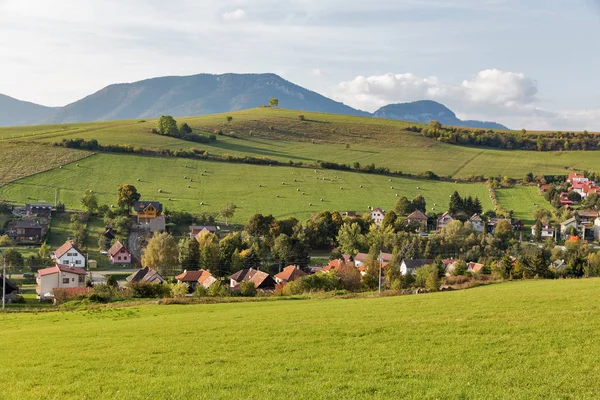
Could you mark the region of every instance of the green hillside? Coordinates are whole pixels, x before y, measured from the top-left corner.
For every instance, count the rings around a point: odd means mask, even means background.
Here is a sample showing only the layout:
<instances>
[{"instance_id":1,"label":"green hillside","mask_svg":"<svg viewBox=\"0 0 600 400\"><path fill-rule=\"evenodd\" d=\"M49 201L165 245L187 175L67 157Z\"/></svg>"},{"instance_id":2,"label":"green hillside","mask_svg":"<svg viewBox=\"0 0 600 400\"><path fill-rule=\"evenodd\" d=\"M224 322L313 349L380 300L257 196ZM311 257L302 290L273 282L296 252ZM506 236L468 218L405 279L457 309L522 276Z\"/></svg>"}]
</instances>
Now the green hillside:
<instances>
[{"instance_id":1,"label":"green hillside","mask_svg":"<svg viewBox=\"0 0 600 400\"><path fill-rule=\"evenodd\" d=\"M221 399L244 398L350 399L363 398L502 398L510 399L596 398L600 380L597 339L600 317L600 280L516 281L464 291L411 296L337 300L275 301L230 304L163 306L156 305L69 312L5 314L0 316L0 361L5 367L0 377L3 399L93 398L98 399L202 398ZM76 354L66 349L78 349Z\"/></svg>"},{"instance_id":2,"label":"green hillside","mask_svg":"<svg viewBox=\"0 0 600 400\"><path fill-rule=\"evenodd\" d=\"M450 145L403 130L408 126L420 124L363 117L356 117L265 108L260 108L230 113L198 117L178 118L178 123L186 122L198 132L213 133L221 131L217 141L212 144L191 143L174 138L152 134L151 130L157 126L156 120L120 121L9 128L0 128L0 143L13 140L60 141L64 138L96 139L102 144L127 144L138 147L179 149L200 148L215 154L229 154L259 156L285 161L313 162L320 160L352 164L356 162L376 165L411 173L418 173L430 170L441 176L465 177L475 175L521 177L530 171L536 174L566 174L569 169L586 170L600 170L600 158L597 151L528 152L515 150L502 150ZM227 122L226 116L234 117L231 122ZM300 120L299 115L304 115L304 121Z\"/></svg>"},{"instance_id":3,"label":"green hillside","mask_svg":"<svg viewBox=\"0 0 600 400\"><path fill-rule=\"evenodd\" d=\"M494 208L484 184L457 183L398 178L389 178L384 176L306 168L274 167L183 159L128 155L96 154L78 162L13 182L0 188L0 197L23 205L33 193L36 199L53 201L58 188L59 199L70 209L81 209L80 198L85 190L95 190L101 204L116 205L116 191L118 186L124 183L135 184L145 200L157 200L163 202L166 208L197 213L206 212L218 212L225 203L232 202L239 206L233 221L244 222L255 213L272 214L277 217L295 216L303 221L318 211L330 210L366 212L369 206L391 209L397 199L397 195L412 198L420 193L427 199L428 209L440 213L446 210L450 194L456 190L464 196L468 195L480 197L485 210Z\"/></svg>"}]
</instances>

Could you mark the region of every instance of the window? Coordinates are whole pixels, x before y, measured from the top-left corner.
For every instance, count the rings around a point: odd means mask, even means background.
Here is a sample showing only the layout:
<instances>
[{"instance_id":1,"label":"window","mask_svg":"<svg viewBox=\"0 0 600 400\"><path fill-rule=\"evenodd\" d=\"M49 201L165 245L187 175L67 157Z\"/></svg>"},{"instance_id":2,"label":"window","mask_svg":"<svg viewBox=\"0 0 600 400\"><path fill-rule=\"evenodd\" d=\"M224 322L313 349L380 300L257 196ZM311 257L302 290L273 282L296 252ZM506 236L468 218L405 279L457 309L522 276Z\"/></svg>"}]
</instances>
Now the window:
<instances>
[{"instance_id":1,"label":"window","mask_svg":"<svg viewBox=\"0 0 600 400\"><path fill-rule=\"evenodd\" d=\"M75 263L76 264L78 265L81 264L81 260L76 260Z\"/></svg>"},{"instance_id":2,"label":"window","mask_svg":"<svg viewBox=\"0 0 600 400\"><path fill-rule=\"evenodd\" d=\"M118 258L119 262L121 260L121 256L118 256L117 260Z\"/></svg>"},{"instance_id":3,"label":"window","mask_svg":"<svg viewBox=\"0 0 600 400\"><path fill-rule=\"evenodd\" d=\"M71 278L71 282L74 282L76 280L73 278Z\"/></svg>"},{"instance_id":4,"label":"window","mask_svg":"<svg viewBox=\"0 0 600 400\"><path fill-rule=\"evenodd\" d=\"M85 282L85 276L83 275L79 275L79 280L78 278L79 283L81 283Z\"/></svg>"},{"instance_id":5,"label":"window","mask_svg":"<svg viewBox=\"0 0 600 400\"><path fill-rule=\"evenodd\" d=\"M63 284L69 284L69 278L63 278Z\"/></svg>"}]
</instances>

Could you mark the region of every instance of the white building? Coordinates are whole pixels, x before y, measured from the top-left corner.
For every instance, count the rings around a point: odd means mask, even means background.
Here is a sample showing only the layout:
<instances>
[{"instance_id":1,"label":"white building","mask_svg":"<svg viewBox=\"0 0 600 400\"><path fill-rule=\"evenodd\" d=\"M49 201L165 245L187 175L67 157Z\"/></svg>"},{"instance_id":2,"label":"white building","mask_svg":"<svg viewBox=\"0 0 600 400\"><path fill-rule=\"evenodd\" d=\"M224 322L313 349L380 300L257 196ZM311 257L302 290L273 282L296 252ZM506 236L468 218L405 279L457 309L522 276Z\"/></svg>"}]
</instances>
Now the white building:
<instances>
[{"instance_id":1,"label":"white building","mask_svg":"<svg viewBox=\"0 0 600 400\"><path fill-rule=\"evenodd\" d=\"M472 225L473 231L480 233L484 233L485 229L485 226L483 221L479 214L474 214L470 219L469 221Z\"/></svg>"},{"instance_id":2,"label":"white building","mask_svg":"<svg viewBox=\"0 0 600 400\"><path fill-rule=\"evenodd\" d=\"M549 238L554 238L555 234L555 229L547 225L543 225L542 228L541 233L541 237L542 239ZM536 237L536 225L532 226L531 231L532 236Z\"/></svg>"},{"instance_id":3,"label":"white building","mask_svg":"<svg viewBox=\"0 0 600 400\"><path fill-rule=\"evenodd\" d=\"M379 208L375 208L368 213L370 218L377 226L381 225L385 216L385 212Z\"/></svg>"},{"instance_id":4,"label":"white building","mask_svg":"<svg viewBox=\"0 0 600 400\"><path fill-rule=\"evenodd\" d=\"M56 264L73 267L81 268L85 268L86 263L86 259L82 252L70 241L67 241L55 251L52 257L55 260Z\"/></svg>"},{"instance_id":5,"label":"white building","mask_svg":"<svg viewBox=\"0 0 600 400\"><path fill-rule=\"evenodd\" d=\"M58 289L84 287L86 273L84 269L80 268L72 268L62 265L56 265L56 266L39 270L37 278L37 286L36 290L37 294L37 298L42 300L47 299L51 299L54 297L53 292L54 289Z\"/></svg>"}]
</instances>

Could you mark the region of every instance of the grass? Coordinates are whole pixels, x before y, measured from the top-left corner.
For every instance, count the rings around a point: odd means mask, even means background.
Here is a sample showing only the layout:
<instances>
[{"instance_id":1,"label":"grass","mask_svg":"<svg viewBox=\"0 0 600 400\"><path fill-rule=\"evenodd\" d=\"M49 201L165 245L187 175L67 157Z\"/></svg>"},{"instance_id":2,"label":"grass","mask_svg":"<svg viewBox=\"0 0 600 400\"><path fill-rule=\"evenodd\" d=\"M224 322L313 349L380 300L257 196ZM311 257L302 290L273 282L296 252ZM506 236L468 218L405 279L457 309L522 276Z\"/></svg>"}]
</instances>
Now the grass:
<instances>
[{"instance_id":1,"label":"grass","mask_svg":"<svg viewBox=\"0 0 600 400\"><path fill-rule=\"evenodd\" d=\"M90 152L76 150L72 150L59 147L50 147L42 145L27 143L4 143L0 142L0 186L20 178L42 172L83 158L91 154Z\"/></svg>"},{"instance_id":2,"label":"grass","mask_svg":"<svg viewBox=\"0 0 600 400\"><path fill-rule=\"evenodd\" d=\"M514 217L522 220L526 226L536 224L533 216L534 211L539 207L551 210L551 206L540 193L538 188L534 186L519 186L509 189L500 189L496 190L496 196L499 203L505 210L514 210Z\"/></svg>"},{"instance_id":3,"label":"grass","mask_svg":"<svg viewBox=\"0 0 600 400\"><path fill-rule=\"evenodd\" d=\"M487 189L483 184L458 183L394 178L390 182L388 177L348 172L316 170L305 168L277 167L235 164L184 159L126 155L97 154L78 162L80 167L72 164L11 183L0 188L0 198L17 203L25 203L29 194L34 193L41 199L54 199L55 189L59 188L59 199L70 209L81 209L80 199L85 190L93 189L97 194L101 204L116 205L116 190L119 185L125 183L134 184L142 195L142 199L161 201L167 209L180 210L196 213L209 212L218 213L224 204L232 201L238 208L232 222L246 222L254 213L272 214L278 218L293 216L303 221L318 211L329 210L366 212L368 206L391 209L397 199L396 194L411 198L421 193L428 201L428 209L439 213L446 210L450 194L457 189L461 195L479 196L485 209L493 208Z\"/></svg>"},{"instance_id":4,"label":"grass","mask_svg":"<svg viewBox=\"0 0 600 400\"><path fill-rule=\"evenodd\" d=\"M522 177L529 172L536 174L565 174L571 169L600 171L599 151L549 152L532 152L500 150L450 145L403 130L406 126L420 124L361 117L313 113L279 109L260 108L229 113L197 117L177 118L180 123L186 122L198 131L211 133L219 130L226 134L210 145L187 142L173 138L152 134L151 130L156 127L156 120L138 121L117 121L25 127L0 128L0 143L7 143L16 139L54 142L67 138L97 139L101 144L128 144L139 147L180 149L199 148L206 149L211 153L262 156L284 161L293 160L313 163L317 160L348 163L374 164L405 172L418 173L430 170L442 176L465 177L474 175ZM226 114L234 118L230 123L226 122ZM306 121L297 119L300 114L305 115Z\"/></svg>"},{"instance_id":5,"label":"grass","mask_svg":"<svg viewBox=\"0 0 600 400\"><path fill-rule=\"evenodd\" d=\"M202 305L142 306L72 312L0 315L0 363L6 366L0 376L4 399L93 398L97 399L200 398L222 399L241 398L355 399L360 398L504 398L509 399L596 398L600 380L598 333L600 317L600 279L515 282L456 292L400 297L260 302ZM86 349L74 355L68 349Z\"/></svg>"}]
</instances>

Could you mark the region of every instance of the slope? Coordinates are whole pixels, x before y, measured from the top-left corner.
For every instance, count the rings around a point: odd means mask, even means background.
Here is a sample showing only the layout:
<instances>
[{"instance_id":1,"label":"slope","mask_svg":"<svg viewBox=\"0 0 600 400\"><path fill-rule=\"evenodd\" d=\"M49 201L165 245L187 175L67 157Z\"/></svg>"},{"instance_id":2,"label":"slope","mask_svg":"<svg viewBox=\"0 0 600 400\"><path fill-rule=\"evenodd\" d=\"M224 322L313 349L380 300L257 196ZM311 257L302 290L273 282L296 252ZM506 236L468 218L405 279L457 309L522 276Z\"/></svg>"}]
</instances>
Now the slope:
<instances>
[{"instance_id":1,"label":"slope","mask_svg":"<svg viewBox=\"0 0 600 400\"><path fill-rule=\"evenodd\" d=\"M34 124L47 118L57 110L54 108L40 105L29 102L19 100L2 94L0 94L0 126L13 126Z\"/></svg>"}]
</instances>

